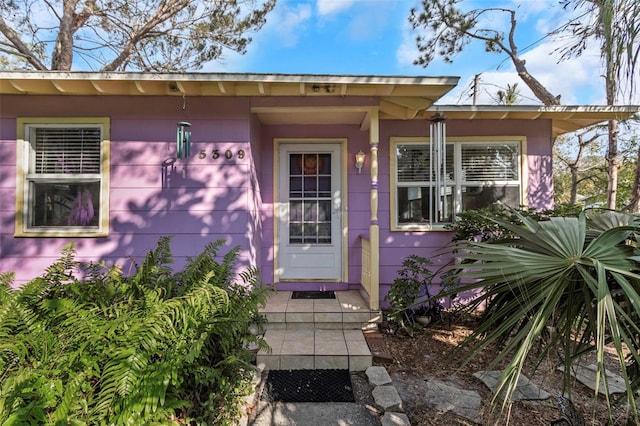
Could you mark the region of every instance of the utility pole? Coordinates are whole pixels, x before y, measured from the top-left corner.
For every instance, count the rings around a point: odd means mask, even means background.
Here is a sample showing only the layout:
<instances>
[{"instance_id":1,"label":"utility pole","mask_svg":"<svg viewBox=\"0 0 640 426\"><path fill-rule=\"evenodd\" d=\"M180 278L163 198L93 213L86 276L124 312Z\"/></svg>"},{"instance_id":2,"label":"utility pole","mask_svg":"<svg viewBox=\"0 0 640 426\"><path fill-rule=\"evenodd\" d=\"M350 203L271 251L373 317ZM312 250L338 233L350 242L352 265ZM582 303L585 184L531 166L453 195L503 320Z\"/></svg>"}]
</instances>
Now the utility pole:
<instances>
[{"instance_id":1,"label":"utility pole","mask_svg":"<svg viewBox=\"0 0 640 426\"><path fill-rule=\"evenodd\" d=\"M478 82L480 74L476 74L474 77L473 86L473 105L475 105L477 104L478 86Z\"/></svg>"}]
</instances>

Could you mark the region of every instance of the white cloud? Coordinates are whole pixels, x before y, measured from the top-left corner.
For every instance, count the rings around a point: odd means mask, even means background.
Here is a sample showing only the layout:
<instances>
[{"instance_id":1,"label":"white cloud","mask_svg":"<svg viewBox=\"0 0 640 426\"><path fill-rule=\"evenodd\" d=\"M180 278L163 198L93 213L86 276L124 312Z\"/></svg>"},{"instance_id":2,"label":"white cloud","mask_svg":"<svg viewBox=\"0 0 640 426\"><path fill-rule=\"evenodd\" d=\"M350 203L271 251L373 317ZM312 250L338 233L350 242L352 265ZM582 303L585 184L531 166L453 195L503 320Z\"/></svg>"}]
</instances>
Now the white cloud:
<instances>
[{"instance_id":1,"label":"white cloud","mask_svg":"<svg viewBox=\"0 0 640 426\"><path fill-rule=\"evenodd\" d=\"M351 7L355 2L355 0L317 0L317 8L318 14L322 16L335 14L345 10Z\"/></svg>"},{"instance_id":2,"label":"white cloud","mask_svg":"<svg viewBox=\"0 0 640 426\"><path fill-rule=\"evenodd\" d=\"M525 60L528 71L533 76L554 95L561 95L561 104L603 104L605 100L601 72L598 46L591 46L580 57L558 63L559 55L553 52L561 47L563 42L549 38L543 39L544 34L566 21L566 13L563 17L561 8L552 9L552 4L545 0L514 0L513 3L479 0L465 4L469 8L505 7L515 9L517 22L516 43L520 43L520 57ZM462 53L455 57L453 64L445 64L437 57L426 70L431 75L457 75L461 76L458 87L438 103L467 104L473 101L474 74L480 74L477 92L477 103L482 104L495 104L498 90L505 90L508 84L517 84L522 104L540 104L537 99L517 74L511 60L504 54L497 55L483 52L483 43L471 42ZM409 67L419 55L415 42L416 31L405 25L401 43L395 51L399 67ZM504 31L509 28L509 17L499 12L494 12L481 15L480 26L486 28L498 28ZM518 40L529 40L528 43L536 43L530 48L523 42Z\"/></svg>"},{"instance_id":3,"label":"white cloud","mask_svg":"<svg viewBox=\"0 0 640 426\"><path fill-rule=\"evenodd\" d=\"M395 1L388 0L384 1L368 0L362 0L357 3L357 10L351 11L348 18L348 25L349 37L353 40L376 40L388 35L392 32L396 31L395 19L398 17L406 22L409 13L409 9L398 8L403 4Z\"/></svg>"},{"instance_id":4,"label":"white cloud","mask_svg":"<svg viewBox=\"0 0 640 426\"><path fill-rule=\"evenodd\" d=\"M293 47L297 45L300 32L300 27L311 18L312 14L311 6L307 4L301 4L294 7L285 7L284 10L280 11L280 16L278 16L274 19L275 23L273 27L280 37L280 41L284 47Z\"/></svg>"},{"instance_id":5,"label":"white cloud","mask_svg":"<svg viewBox=\"0 0 640 426\"><path fill-rule=\"evenodd\" d=\"M604 92L603 81L601 77L602 70L598 46L589 46L580 57L571 59L558 63L558 54L549 55L562 45L557 41L551 41L540 45L521 56L526 60L527 69L534 76L552 93L561 96L561 103L567 104L604 103Z\"/></svg>"},{"instance_id":6,"label":"white cloud","mask_svg":"<svg viewBox=\"0 0 640 426\"><path fill-rule=\"evenodd\" d=\"M558 47L557 42L548 42L540 45L521 56L526 62L527 71L554 95L561 95L561 103L565 105L600 104L605 104L604 88L601 76L601 70L597 47L590 48L579 58L557 63L557 57L549 55ZM477 104L496 104L497 90L505 90L508 84L517 84L521 104L541 104L517 74L512 64L509 60L501 71L485 71L480 73L477 91ZM457 88L439 102L441 104L472 104L474 74L466 72L462 77Z\"/></svg>"},{"instance_id":7,"label":"white cloud","mask_svg":"<svg viewBox=\"0 0 640 426\"><path fill-rule=\"evenodd\" d=\"M416 33L412 31L411 27L407 21L401 27L402 36L400 45L396 48L396 54L397 64L399 68L412 67L414 59L417 59L420 54L416 44Z\"/></svg>"},{"instance_id":8,"label":"white cloud","mask_svg":"<svg viewBox=\"0 0 640 426\"><path fill-rule=\"evenodd\" d=\"M242 55L228 49L224 49L221 58L205 63L201 71L203 72L220 73L226 73L241 72L250 68L251 57L250 53Z\"/></svg>"}]
</instances>

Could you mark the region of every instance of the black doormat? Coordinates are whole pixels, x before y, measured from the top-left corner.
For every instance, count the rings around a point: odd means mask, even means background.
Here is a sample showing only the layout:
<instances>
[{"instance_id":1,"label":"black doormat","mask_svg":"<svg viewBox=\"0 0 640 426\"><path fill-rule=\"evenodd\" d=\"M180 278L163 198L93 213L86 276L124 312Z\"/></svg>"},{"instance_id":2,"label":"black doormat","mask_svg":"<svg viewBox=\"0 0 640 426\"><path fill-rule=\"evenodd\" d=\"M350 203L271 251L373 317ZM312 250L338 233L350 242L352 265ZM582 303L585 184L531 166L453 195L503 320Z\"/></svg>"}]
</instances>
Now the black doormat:
<instances>
[{"instance_id":1,"label":"black doormat","mask_svg":"<svg viewBox=\"0 0 640 426\"><path fill-rule=\"evenodd\" d=\"M355 402L351 380L350 370L323 369L325 370L268 370L261 397L262 401L277 402Z\"/></svg>"},{"instance_id":2,"label":"black doormat","mask_svg":"<svg viewBox=\"0 0 640 426\"><path fill-rule=\"evenodd\" d=\"M291 299L335 299L336 297L334 291L293 291Z\"/></svg>"}]
</instances>

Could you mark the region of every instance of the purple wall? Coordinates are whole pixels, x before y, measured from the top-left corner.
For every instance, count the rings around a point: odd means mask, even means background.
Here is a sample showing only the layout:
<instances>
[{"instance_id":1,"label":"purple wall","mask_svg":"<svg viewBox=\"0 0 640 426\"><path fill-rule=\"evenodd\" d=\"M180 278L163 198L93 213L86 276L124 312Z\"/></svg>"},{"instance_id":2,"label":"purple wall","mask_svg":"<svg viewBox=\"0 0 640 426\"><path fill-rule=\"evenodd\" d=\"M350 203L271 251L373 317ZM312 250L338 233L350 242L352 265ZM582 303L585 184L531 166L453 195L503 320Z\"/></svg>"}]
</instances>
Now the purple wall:
<instances>
[{"instance_id":1,"label":"purple wall","mask_svg":"<svg viewBox=\"0 0 640 426\"><path fill-rule=\"evenodd\" d=\"M369 133L354 125L292 125L264 126L250 111L251 106L326 104L331 98L308 99L298 98L187 98L184 111L182 97L110 97L3 96L0 123L0 271L17 271L17 285L37 276L59 256L62 247L69 241L76 242L79 260L103 260L124 265L126 271L133 258L139 262L147 251L154 247L161 236L174 235L172 247L177 267L181 266L187 257L196 255L209 242L224 238L228 247L239 245L241 249L241 266L258 265L266 283L273 282L274 251L273 190L273 139L278 138L347 138L348 222L348 288L359 288L361 262L360 235L368 235L370 179ZM51 116L107 116L111 118L111 161L110 236L103 238L14 238L16 156L15 152L16 116ZM379 212L382 295L386 292L404 258L414 253L429 257L451 239L449 232L390 232L389 163L389 140L395 136L427 136L428 122L380 121L379 178ZM552 191L550 121L479 121L449 120L447 130L449 136L525 136L528 142L529 204L535 207L551 207ZM193 156L187 160L174 160L176 121L192 122ZM373 104L374 98L342 98L332 101L341 105ZM353 165L353 158L360 149L369 154L361 175ZM214 148L222 154L218 159L210 158ZM226 150L231 150L233 158L228 160L223 157ZM198 159L199 150L204 150L208 158ZM237 158L238 150L245 150L244 159Z\"/></svg>"},{"instance_id":2,"label":"purple wall","mask_svg":"<svg viewBox=\"0 0 640 426\"><path fill-rule=\"evenodd\" d=\"M0 271L14 270L17 274L17 285L38 275L59 256L62 247L71 240L76 244L79 260L105 260L110 264L117 262L127 269L134 258L138 263L163 235L173 235L172 248L177 267L182 266L187 257L197 255L207 243L223 238L228 247L241 246L240 265L254 264L258 254L255 247L256 216L259 209L256 200L258 194L254 168L250 167L251 153L250 133L255 126L250 126L249 103L247 98L187 98L184 111L182 97L89 97L3 96L0 135L0 200ZM15 118L19 116L53 116L109 116L111 120L111 161L110 236L103 238L14 238L15 196ZM174 161L176 121L192 122L192 158ZM217 159L210 158L213 149L218 149L222 155ZM223 157L227 148L235 154L229 161ZM199 159L197 153L204 149L208 158ZM247 154L240 160L236 154L241 148Z\"/></svg>"},{"instance_id":3,"label":"purple wall","mask_svg":"<svg viewBox=\"0 0 640 426\"><path fill-rule=\"evenodd\" d=\"M397 271L403 260L411 254L417 254L431 259L436 266L449 261L434 253L451 241L451 232L436 231L430 232L406 232L390 231L390 208L389 191L390 179L389 172L390 164L389 141L391 137L428 135L428 123L422 122L384 121L381 126L380 135L380 177L379 181L380 195L379 221L380 225L380 257L381 261L380 272L381 294L386 294L389 286L397 276ZM528 186L529 206L539 208L547 208L553 206L552 170L551 157L552 149L550 120L531 121L523 120L514 121L482 120L448 120L447 125L447 136L452 138L466 136L523 136L527 137L528 163Z\"/></svg>"},{"instance_id":4,"label":"purple wall","mask_svg":"<svg viewBox=\"0 0 640 426\"><path fill-rule=\"evenodd\" d=\"M263 245L262 272L265 282L273 282L274 260L274 228L273 205L274 200L273 187L273 140L278 138L305 139L311 138L328 139L347 139L347 172L348 192L347 201L349 230L347 239L348 243L349 269L349 288L359 288L361 261L361 256L359 236L367 233L370 220L369 206L370 178L365 170L359 175L353 164L353 159L359 150L368 151L369 131L361 131L358 125L325 126L321 125L304 126L300 125L282 126L267 126L263 127L262 152L261 162L262 168L264 234ZM300 286L305 289L313 288L315 284L307 283ZM317 284L317 288L328 288L333 286ZM344 285L332 287L344 289Z\"/></svg>"},{"instance_id":5,"label":"purple wall","mask_svg":"<svg viewBox=\"0 0 640 426\"><path fill-rule=\"evenodd\" d=\"M358 126L265 126L263 130L262 157L263 171L262 176L265 237L263 241L262 270L266 283L273 279L273 210L272 171L273 158L271 150L274 138L348 138L347 172L348 176L348 224L349 288L358 288L360 280L361 256L360 235L367 235L370 221L370 163L368 131L361 131ZM380 251L381 267L380 271L381 295L385 295L390 284L395 278L402 261L411 254L417 254L432 259L437 266L447 260L433 254L451 241L451 232L436 231L428 232L399 232L390 230L390 203L389 146L391 137L428 137L428 122L380 121L379 172L379 199ZM551 150L551 124L550 120L528 121L502 121L488 120L482 121L450 120L447 124L448 137L473 136L523 136L527 138L528 164L528 194L530 207L547 208L553 205ZM360 149L367 153L367 162L361 175L353 165L353 158ZM299 287L309 289L312 284L306 283Z\"/></svg>"}]
</instances>

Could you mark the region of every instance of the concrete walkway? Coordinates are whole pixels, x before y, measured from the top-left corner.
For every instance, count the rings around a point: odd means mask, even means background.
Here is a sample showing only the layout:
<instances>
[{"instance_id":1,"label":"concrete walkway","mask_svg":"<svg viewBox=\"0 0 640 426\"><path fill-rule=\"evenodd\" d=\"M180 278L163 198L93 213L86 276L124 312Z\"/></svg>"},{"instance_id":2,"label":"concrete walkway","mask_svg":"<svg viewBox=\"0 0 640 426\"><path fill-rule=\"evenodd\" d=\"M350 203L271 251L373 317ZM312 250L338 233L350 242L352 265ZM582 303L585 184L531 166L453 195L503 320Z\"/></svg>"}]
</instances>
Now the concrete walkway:
<instances>
[{"instance_id":1,"label":"concrete walkway","mask_svg":"<svg viewBox=\"0 0 640 426\"><path fill-rule=\"evenodd\" d=\"M352 383L356 402L350 403L340 402L302 403L280 402L269 402L260 400L260 394L262 390L262 375L256 376L256 392L249 397L248 403L253 407L248 416L242 419L241 425L266 426L306 426L329 425L360 426L410 426L408 418L403 412L403 403L385 368L375 366L367 369L364 376L360 373L352 373Z\"/></svg>"}]
</instances>

